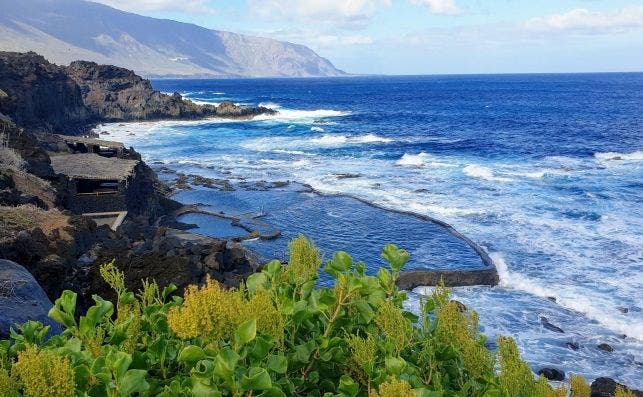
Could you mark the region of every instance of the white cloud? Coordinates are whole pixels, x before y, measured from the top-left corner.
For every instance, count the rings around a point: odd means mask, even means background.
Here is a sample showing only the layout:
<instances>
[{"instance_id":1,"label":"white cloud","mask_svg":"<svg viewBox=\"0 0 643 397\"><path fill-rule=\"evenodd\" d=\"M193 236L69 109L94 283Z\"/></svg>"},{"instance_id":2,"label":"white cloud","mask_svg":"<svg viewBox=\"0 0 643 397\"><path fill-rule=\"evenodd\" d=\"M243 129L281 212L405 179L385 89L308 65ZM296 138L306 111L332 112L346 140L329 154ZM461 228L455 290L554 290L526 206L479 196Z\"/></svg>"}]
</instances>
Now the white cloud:
<instances>
[{"instance_id":1,"label":"white cloud","mask_svg":"<svg viewBox=\"0 0 643 397\"><path fill-rule=\"evenodd\" d=\"M353 46L360 45L369 45L374 43L374 41L371 37L363 35L349 35L345 36L329 35L321 35L311 39L311 45L322 48L327 47Z\"/></svg>"},{"instance_id":2,"label":"white cloud","mask_svg":"<svg viewBox=\"0 0 643 397\"><path fill-rule=\"evenodd\" d=\"M442 15L458 15L462 14L462 10L457 6L455 0L410 0L412 4L428 7L431 13Z\"/></svg>"},{"instance_id":3,"label":"white cloud","mask_svg":"<svg viewBox=\"0 0 643 397\"><path fill-rule=\"evenodd\" d=\"M341 25L346 28L361 28L383 7L390 6L392 0L251 0L249 9L257 15L266 19L289 19L293 18L325 24L331 23Z\"/></svg>"},{"instance_id":4,"label":"white cloud","mask_svg":"<svg viewBox=\"0 0 643 397\"><path fill-rule=\"evenodd\" d=\"M611 12L596 12L585 9L575 9L565 13L531 19L526 24L526 28L537 31L575 31L584 33L597 34L612 32L624 31L637 28L643 28L643 6L634 6L625 8Z\"/></svg>"},{"instance_id":5,"label":"white cloud","mask_svg":"<svg viewBox=\"0 0 643 397\"><path fill-rule=\"evenodd\" d=\"M133 12L164 11L175 11L192 14L214 13L214 9L209 5L207 0L184 0L180 1L172 0L138 0L134 1L130 0L92 0L100 3L105 4L121 10Z\"/></svg>"}]
</instances>

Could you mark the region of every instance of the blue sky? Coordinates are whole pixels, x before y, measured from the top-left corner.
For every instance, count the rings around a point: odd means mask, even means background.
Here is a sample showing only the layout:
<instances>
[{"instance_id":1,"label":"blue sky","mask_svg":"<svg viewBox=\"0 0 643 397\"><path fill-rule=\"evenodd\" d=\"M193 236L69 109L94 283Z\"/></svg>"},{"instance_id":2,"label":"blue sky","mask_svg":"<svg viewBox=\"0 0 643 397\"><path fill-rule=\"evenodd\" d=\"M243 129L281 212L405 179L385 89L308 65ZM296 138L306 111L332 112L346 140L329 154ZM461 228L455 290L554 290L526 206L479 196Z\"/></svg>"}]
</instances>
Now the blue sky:
<instances>
[{"instance_id":1,"label":"blue sky","mask_svg":"<svg viewBox=\"0 0 643 397\"><path fill-rule=\"evenodd\" d=\"M385 74L501 73L528 72L643 71L643 0L241 0L233 1L211 0L96 0L117 8L145 15L193 23L210 28L274 38L307 45L342 69L352 73Z\"/></svg>"}]
</instances>

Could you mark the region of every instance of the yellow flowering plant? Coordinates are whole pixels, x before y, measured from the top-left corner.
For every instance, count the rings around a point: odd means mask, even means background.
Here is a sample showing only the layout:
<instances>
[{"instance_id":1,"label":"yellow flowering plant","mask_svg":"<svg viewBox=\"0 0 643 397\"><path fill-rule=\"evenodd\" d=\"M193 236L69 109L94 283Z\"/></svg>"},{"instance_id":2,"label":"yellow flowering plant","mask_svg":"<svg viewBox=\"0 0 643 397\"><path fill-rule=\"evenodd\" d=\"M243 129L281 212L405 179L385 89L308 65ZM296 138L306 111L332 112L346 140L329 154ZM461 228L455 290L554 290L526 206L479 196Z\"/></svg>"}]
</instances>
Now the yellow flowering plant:
<instances>
[{"instance_id":1,"label":"yellow flowering plant","mask_svg":"<svg viewBox=\"0 0 643 397\"><path fill-rule=\"evenodd\" d=\"M300 236L290 244L289 264L271 261L238 288L228 288L212 280L187 288L182 297L172 295L176 286L162 288L152 281L144 281L142 291L136 293L126 290L122 272L112 263L101 267L101 275L115 289L117 300L114 304L95 295L95 304L82 316L76 315L76 294L66 290L55 303L48 315L64 327L64 333L47 338L48 327L36 322L26 323L11 334L11 340L0 342L0 383L7 396L177 396L321 396L325 397L390 396L445 397L449 396L526 397L564 396L568 390L552 388L544 378L536 378L519 354L515 344L510 338L500 338L498 352L488 351L479 332L477 315L451 301L447 288L439 287L423 303L419 316L406 311L402 306L408 295L396 287L396 281L409 258L408 253L391 244L383 248L382 257L389 264L374 275L367 274L365 265L344 252L336 252L322 267L334 282L329 286L316 285L323 262L319 251L306 237ZM572 378L573 396L585 396L586 384Z\"/></svg>"}]
</instances>

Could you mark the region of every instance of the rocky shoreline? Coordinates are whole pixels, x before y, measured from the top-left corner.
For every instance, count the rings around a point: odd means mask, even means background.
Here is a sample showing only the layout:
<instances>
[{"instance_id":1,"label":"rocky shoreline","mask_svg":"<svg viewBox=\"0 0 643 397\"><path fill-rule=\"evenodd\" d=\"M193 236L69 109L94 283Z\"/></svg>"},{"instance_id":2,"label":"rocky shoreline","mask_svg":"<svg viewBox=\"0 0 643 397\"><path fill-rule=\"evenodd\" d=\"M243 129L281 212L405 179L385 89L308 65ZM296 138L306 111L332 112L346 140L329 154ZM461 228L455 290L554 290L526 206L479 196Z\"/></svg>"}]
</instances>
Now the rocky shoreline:
<instances>
[{"instance_id":1,"label":"rocky shoreline","mask_svg":"<svg viewBox=\"0 0 643 397\"><path fill-rule=\"evenodd\" d=\"M200 284L210 277L232 288L261 267L261 259L237 242L207 237L184 231L190 226L177 221L178 216L191 212L204 212L199 208L183 206L169 197L171 190L132 148L115 154L105 148L106 142L96 142L97 152L93 152L88 142L72 145L59 135L90 135L90 128L101 122L171 119L195 119L209 117L246 118L275 111L260 107L242 107L228 102L217 106L195 104L182 98L179 94L167 95L153 90L150 83L126 69L80 61L66 67L51 64L38 54L0 53L0 339L8 338L10 325L32 319L50 323L46 310L65 288L78 292L78 310L83 313L90 304L93 293L112 300L111 291L100 276L99 266L112 261L124 271L127 288L138 291L144 279L155 279L162 286L173 282L181 290L191 284ZM123 192L109 191L115 183L112 176L96 181L59 173L52 165L52 157L67 160L82 154L88 159L107 156L114 165L127 161L134 164L125 179L126 188ZM100 207L102 197L122 199L123 210L127 215L116 230L79 211L78 198L91 198ZM489 268L477 276L455 274L446 280L452 285L497 284L495 268ZM223 190L232 188L227 181L210 180L195 175L177 175L173 187L188 188L192 185L215 186ZM280 233L251 222L257 218L234 220L254 238L276 238ZM617 384L609 378L599 378L592 383L592 397L613 396ZM432 283L445 274L406 274L403 287ZM486 253L477 251L485 265L491 266ZM553 379L561 377L557 371L544 371Z\"/></svg>"},{"instance_id":2,"label":"rocky shoreline","mask_svg":"<svg viewBox=\"0 0 643 397\"><path fill-rule=\"evenodd\" d=\"M209 238L183 231L187 227L174 219L182 205L169 198L170 190L132 148L126 149L110 142L88 139L68 140L65 135L91 135L91 128L99 122L213 117L244 118L275 111L259 107L243 107L231 103L203 106L182 99L179 94L167 95L153 90L150 83L126 69L86 62L74 62L68 67L53 65L37 54L0 52L0 243L3 285L0 289L0 338L7 338L10 324L26 320L25 313L32 319L47 321L46 310L23 312L20 308L35 298L35 308L49 305L65 288L78 292L80 311L90 305L92 293L110 297L111 292L99 275L99 265L112 261L125 272L128 288L137 291L143 279L155 279L162 285L173 283L181 289L210 277L233 287L261 265L256 256L235 242ZM117 230L84 213L112 211L112 207L126 215ZM23 296L22 284L31 286L32 296ZM123 183L113 187L123 172ZM25 269L32 275L34 279L25 278Z\"/></svg>"}]
</instances>

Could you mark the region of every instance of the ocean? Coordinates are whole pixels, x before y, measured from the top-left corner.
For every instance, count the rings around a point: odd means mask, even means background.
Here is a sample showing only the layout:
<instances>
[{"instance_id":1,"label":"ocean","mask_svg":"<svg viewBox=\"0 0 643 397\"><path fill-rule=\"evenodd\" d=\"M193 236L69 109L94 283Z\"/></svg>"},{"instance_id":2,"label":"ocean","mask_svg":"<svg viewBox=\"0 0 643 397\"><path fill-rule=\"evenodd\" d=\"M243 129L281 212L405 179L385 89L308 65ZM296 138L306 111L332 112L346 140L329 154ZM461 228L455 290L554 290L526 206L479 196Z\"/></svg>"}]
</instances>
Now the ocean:
<instances>
[{"instance_id":1,"label":"ocean","mask_svg":"<svg viewBox=\"0 0 643 397\"><path fill-rule=\"evenodd\" d=\"M246 243L266 257L284 257L289 239L303 232L319 245L326 258L340 248L365 261L371 272L383 264L378 251L390 241L411 252L410 268L476 268L480 259L468 246L436 224L399 211L429 216L450 224L489 253L500 273L499 287L454 287L454 297L480 313L482 331L489 337L490 345L498 334L513 336L533 370L551 366L588 377L609 376L634 388L643 389L643 73L622 74L584 74L369 77L320 79L155 80L152 85L162 92L178 92L196 102L219 103L227 99L240 104L268 106L280 112L244 121L216 120L104 124L96 128L102 137L133 145L154 168L229 180L235 191L223 191L198 186L175 197L181 201L232 214L261 213L263 221L283 232L277 240ZM233 236L242 232L223 220L202 215L187 215L183 220L200 226L194 231L215 236ZM409 310L417 310L420 297L431 289L420 287L410 292ZM613 347L613 353L597 348L603 342ZM554 324L565 332L557 332L545 325Z\"/></svg>"}]
</instances>

